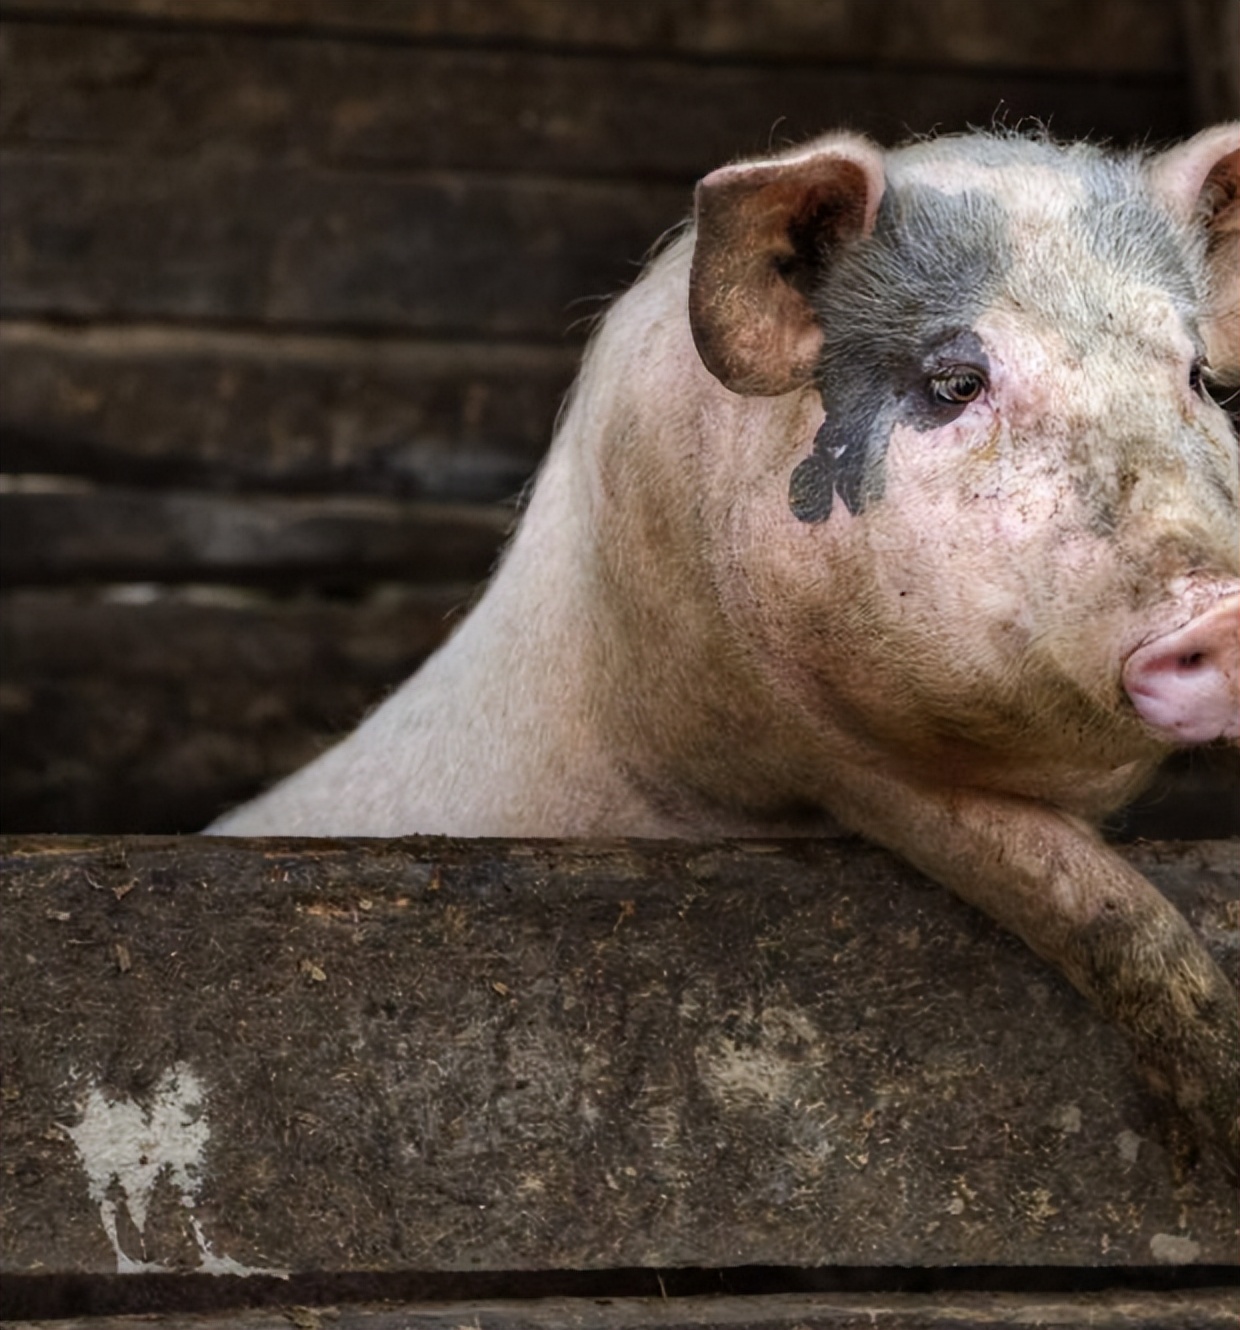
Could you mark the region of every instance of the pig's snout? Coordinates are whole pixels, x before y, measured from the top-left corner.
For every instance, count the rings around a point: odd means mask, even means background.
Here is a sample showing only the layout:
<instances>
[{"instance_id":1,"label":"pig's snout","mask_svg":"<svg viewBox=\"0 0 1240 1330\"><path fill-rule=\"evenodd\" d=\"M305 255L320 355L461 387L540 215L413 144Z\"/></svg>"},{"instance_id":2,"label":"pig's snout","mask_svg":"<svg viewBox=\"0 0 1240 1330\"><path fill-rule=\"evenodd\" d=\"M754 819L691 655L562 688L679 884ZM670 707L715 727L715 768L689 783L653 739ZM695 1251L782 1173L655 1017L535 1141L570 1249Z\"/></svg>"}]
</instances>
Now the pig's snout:
<instances>
[{"instance_id":1,"label":"pig's snout","mask_svg":"<svg viewBox=\"0 0 1240 1330\"><path fill-rule=\"evenodd\" d=\"M1165 737L1180 743L1202 743L1221 738L1240 739L1240 594L1230 595L1182 627L1140 647L1128 658L1123 671L1123 684L1139 715L1149 726Z\"/></svg>"}]
</instances>

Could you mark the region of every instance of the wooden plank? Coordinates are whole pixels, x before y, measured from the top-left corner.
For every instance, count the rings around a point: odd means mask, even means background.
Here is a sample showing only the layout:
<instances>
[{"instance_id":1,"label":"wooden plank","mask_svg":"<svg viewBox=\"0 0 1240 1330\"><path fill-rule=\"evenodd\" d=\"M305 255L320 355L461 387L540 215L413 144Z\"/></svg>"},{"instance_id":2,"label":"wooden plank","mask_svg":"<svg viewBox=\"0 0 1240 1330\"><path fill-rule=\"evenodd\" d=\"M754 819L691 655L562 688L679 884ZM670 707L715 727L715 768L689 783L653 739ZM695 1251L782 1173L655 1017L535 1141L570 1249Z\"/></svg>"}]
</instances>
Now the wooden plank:
<instances>
[{"instance_id":1,"label":"wooden plank","mask_svg":"<svg viewBox=\"0 0 1240 1330\"><path fill-rule=\"evenodd\" d=\"M1210 1161L1191 1166L1162 1108L1141 1090L1122 1040L1024 946L884 853L853 842L571 845L552 842L3 838L4 887L2 1058L7 1107L0 1128L11 1180L0 1195L0 1267L8 1274L191 1272L499 1271L790 1265L1235 1265L1240 1198ZM1178 903L1225 966L1238 948L1240 843L1136 846L1126 854Z\"/></svg>"},{"instance_id":2,"label":"wooden plank","mask_svg":"<svg viewBox=\"0 0 1240 1330\"><path fill-rule=\"evenodd\" d=\"M359 604L294 600L283 604L222 597L206 588L192 588L141 604L62 592L15 592L0 600L0 824L10 831L191 832L301 765L354 725L444 639L469 596L465 588L387 589Z\"/></svg>"},{"instance_id":3,"label":"wooden plank","mask_svg":"<svg viewBox=\"0 0 1240 1330\"><path fill-rule=\"evenodd\" d=\"M1205 125L1225 120L1240 118L1240 60L1236 57L1240 48L1240 0L1180 0L1194 111L1198 123Z\"/></svg>"},{"instance_id":4,"label":"wooden plank","mask_svg":"<svg viewBox=\"0 0 1240 1330\"><path fill-rule=\"evenodd\" d=\"M1115 839L1198 839L1240 837L1240 749L1219 747L1204 749L1186 749L1170 757L1149 789L1127 808L1107 822L1108 833Z\"/></svg>"},{"instance_id":5,"label":"wooden plank","mask_svg":"<svg viewBox=\"0 0 1240 1330\"><path fill-rule=\"evenodd\" d=\"M1234 1330L1239 1306L1235 1290L1154 1291L1128 1290L1079 1295L1006 1293L785 1295L652 1298L548 1299L376 1307L340 1306L287 1306L281 1310L235 1310L214 1314L177 1316L176 1325L187 1330L206 1330L226 1326L243 1330L383 1330L613 1330L977 1330L981 1327L1039 1327L1045 1330L1168 1330ZM56 1321L57 1330L140 1330L153 1324L148 1316L76 1317ZM35 1330L36 1321L11 1322L11 1330Z\"/></svg>"},{"instance_id":6,"label":"wooden plank","mask_svg":"<svg viewBox=\"0 0 1240 1330\"><path fill-rule=\"evenodd\" d=\"M577 351L569 347L236 333L189 328L109 325L79 328L12 321L0 323L0 423L3 469L10 472L71 473L114 483L372 492L401 496L474 501L510 498L520 490L546 449L560 401L576 369Z\"/></svg>"},{"instance_id":7,"label":"wooden plank","mask_svg":"<svg viewBox=\"0 0 1240 1330\"><path fill-rule=\"evenodd\" d=\"M609 0L491 0L481 4L462 4L455 0L421 0L416 6L384 0L4 0L4 14L103 20L146 19L168 24L210 26L243 25L380 39L449 40L677 54L692 57L897 62L914 67L948 65L1122 73L1172 72L1178 69L1179 33L1175 8L1161 0L1025 0L1025 4L999 7L987 0L886 0L880 7L869 0L837 0L829 5L793 0L756 7L746 0L700 0L688 7L679 0L646 0L640 5L617 6Z\"/></svg>"},{"instance_id":8,"label":"wooden plank","mask_svg":"<svg viewBox=\"0 0 1240 1330\"><path fill-rule=\"evenodd\" d=\"M359 497L282 498L201 493L55 487L46 492L0 492L0 576L8 585L70 582L199 581L297 585L355 586L383 578L412 582L478 581L488 574L514 520L512 510L498 506L423 503Z\"/></svg>"},{"instance_id":9,"label":"wooden plank","mask_svg":"<svg viewBox=\"0 0 1240 1330\"><path fill-rule=\"evenodd\" d=\"M1122 140L1174 136L1190 127L1186 79L1181 75L1107 82L1092 72L1067 79L925 70L916 75L856 66L824 69L821 64L720 66L647 59L353 44L246 35L21 24L10 26L0 47L0 129L7 144L152 157L204 156L368 170L478 170L598 176L669 177L686 183L720 162L844 124L890 142L914 131L987 123L998 108L1012 122L1029 115L1049 119L1064 136L1094 132Z\"/></svg>"},{"instance_id":10,"label":"wooden plank","mask_svg":"<svg viewBox=\"0 0 1240 1330\"><path fill-rule=\"evenodd\" d=\"M0 275L5 313L177 318L329 325L435 333L553 338L600 307L582 299L616 291L631 281L647 247L688 209L689 195L680 188L547 180L369 177L291 168L165 161L136 164L123 158L51 157L44 153L0 153L6 188L0 194Z\"/></svg>"},{"instance_id":11,"label":"wooden plank","mask_svg":"<svg viewBox=\"0 0 1240 1330\"><path fill-rule=\"evenodd\" d=\"M353 725L416 667L444 636L469 598L466 588L387 588L354 604L303 598L286 602L198 587L117 589L96 593L44 590L12 591L0 599L0 825L13 832L163 833L195 830L301 765ZM1147 796L1113 824L1119 835L1202 839L1240 834L1240 754L1213 751L1181 755Z\"/></svg>"}]
</instances>

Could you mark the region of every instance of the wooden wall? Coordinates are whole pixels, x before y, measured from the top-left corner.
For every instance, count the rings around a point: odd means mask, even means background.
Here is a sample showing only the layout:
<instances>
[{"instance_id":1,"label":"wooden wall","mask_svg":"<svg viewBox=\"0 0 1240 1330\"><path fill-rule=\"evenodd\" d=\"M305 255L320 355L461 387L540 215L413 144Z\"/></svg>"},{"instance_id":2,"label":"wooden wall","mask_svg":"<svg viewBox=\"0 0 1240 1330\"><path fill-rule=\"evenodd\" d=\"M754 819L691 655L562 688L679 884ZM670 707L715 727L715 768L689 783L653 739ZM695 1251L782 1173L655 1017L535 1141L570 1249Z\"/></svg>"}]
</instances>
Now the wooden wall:
<instances>
[{"instance_id":1,"label":"wooden wall","mask_svg":"<svg viewBox=\"0 0 1240 1330\"><path fill-rule=\"evenodd\" d=\"M14 831L188 831L297 764L357 718L426 655L490 565L511 522L511 501L536 467L591 320L634 275L651 243L686 214L694 178L720 161L844 123L891 142L909 133L1039 117L1063 135L1093 132L1126 142L1183 135L1237 99L1224 36L1240 11L1234 0L1040 0L1005 6L981 0L650 0L625 6L612 0L9 0L0 6L0 297L3 607L0 707L4 825ZM1195 835L1230 828L1216 778L1197 764L1187 774Z\"/></svg>"}]
</instances>

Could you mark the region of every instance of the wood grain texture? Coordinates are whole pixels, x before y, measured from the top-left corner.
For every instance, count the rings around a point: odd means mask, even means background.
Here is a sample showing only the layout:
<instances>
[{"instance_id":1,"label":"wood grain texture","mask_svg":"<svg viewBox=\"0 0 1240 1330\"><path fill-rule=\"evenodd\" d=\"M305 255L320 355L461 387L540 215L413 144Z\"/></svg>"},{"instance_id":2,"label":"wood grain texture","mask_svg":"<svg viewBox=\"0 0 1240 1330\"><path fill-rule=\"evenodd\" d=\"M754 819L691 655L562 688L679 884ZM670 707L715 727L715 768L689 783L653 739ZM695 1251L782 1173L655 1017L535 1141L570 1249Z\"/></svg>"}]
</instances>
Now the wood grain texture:
<instances>
[{"instance_id":1,"label":"wood grain texture","mask_svg":"<svg viewBox=\"0 0 1240 1330\"><path fill-rule=\"evenodd\" d=\"M576 369L576 347L219 332L205 329L141 326L74 328L7 320L0 323L0 467L9 472L80 475L111 483L262 490L363 492L452 501L508 500L519 492L546 450L560 403Z\"/></svg>"},{"instance_id":2,"label":"wood grain texture","mask_svg":"<svg viewBox=\"0 0 1240 1330\"><path fill-rule=\"evenodd\" d=\"M354 586L385 579L430 583L480 580L488 575L515 519L512 510L500 506L429 504L365 497L274 497L112 488L0 493L0 574L7 583L208 581L260 584Z\"/></svg>"},{"instance_id":3,"label":"wood grain texture","mask_svg":"<svg viewBox=\"0 0 1240 1330\"><path fill-rule=\"evenodd\" d=\"M8 151L0 155L6 186L0 198L0 277L6 314L257 322L426 332L559 339L567 327L600 307L582 300L610 294L630 283L646 250L689 206L689 194L679 187L543 179L399 177L378 175L364 182L343 173L287 167L160 160L137 165L123 158Z\"/></svg>"},{"instance_id":4,"label":"wood grain texture","mask_svg":"<svg viewBox=\"0 0 1240 1330\"><path fill-rule=\"evenodd\" d=\"M293 37L12 23L0 43L0 132L5 143L56 151L92 150L143 159L198 157L367 171L461 170L672 179L685 183L722 162L843 125L891 142L915 132L988 124L997 110L1011 123L1029 115L1051 121L1060 135L1102 134L1121 140L1172 136L1190 128L1189 82L1184 73L1121 79L1063 72L1054 81L1025 71L1000 73L944 66L907 73L858 62L834 66L808 57L775 71L761 63L712 65L668 59L546 53L511 47L492 50L331 42Z\"/></svg>"},{"instance_id":5,"label":"wood grain texture","mask_svg":"<svg viewBox=\"0 0 1240 1330\"><path fill-rule=\"evenodd\" d=\"M107 1273L136 1259L186 1273L226 1260L247 1271L501 1270L753 1265L1137 1265L1235 1262L1240 1198L1209 1166L1188 1164L1162 1108L1142 1091L1120 1038L1019 942L883 853L852 842L712 844L396 841L52 840L4 839L4 1153L11 1175L0 1199L0 1259L6 1272ZM1127 852L1181 907L1226 968L1237 960L1240 845L1146 845Z\"/></svg>"},{"instance_id":6,"label":"wood grain texture","mask_svg":"<svg viewBox=\"0 0 1240 1330\"><path fill-rule=\"evenodd\" d=\"M1240 26L1240 0L1179 0L1194 114L1197 123L1204 125L1240 117Z\"/></svg>"},{"instance_id":7,"label":"wood grain texture","mask_svg":"<svg viewBox=\"0 0 1240 1330\"><path fill-rule=\"evenodd\" d=\"M1124 73L1169 72L1179 69L1180 29L1175 7L1160 0L1028 0L1020 6L996 6L989 0L838 0L827 3L769 0L759 8L746 0L646 0L642 5L618 6L606 0L422 0L415 6L395 0L6 0L0 8L7 15L133 20L202 27L255 26L386 40L447 40L660 53L723 59L805 59L900 63L915 67L943 65Z\"/></svg>"},{"instance_id":8,"label":"wood grain texture","mask_svg":"<svg viewBox=\"0 0 1240 1330\"><path fill-rule=\"evenodd\" d=\"M222 596L217 589L199 587L143 603L151 588L130 588L131 602L61 591L12 592L0 599L0 823L8 830L190 833L300 766L353 727L445 638L469 599L468 587L385 588L358 603L295 599L283 603Z\"/></svg>"},{"instance_id":9,"label":"wood grain texture","mask_svg":"<svg viewBox=\"0 0 1240 1330\"><path fill-rule=\"evenodd\" d=\"M377 1330L597 1330L984 1330L1034 1326L1049 1330L1205 1330L1234 1330L1239 1305L1234 1290L1204 1290L1185 1292L1130 1291L1079 1295L1030 1294L854 1295L794 1295L651 1298L545 1299L526 1301L465 1301L448 1305L413 1304L401 1307L329 1306L290 1306L274 1311L232 1311L198 1316L178 1314L174 1323L185 1330L214 1330L225 1326L239 1330ZM171 1321L123 1317L73 1317L55 1322L58 1330L148 1330L151 1325L172 1325ZM34 1330L48 1322L10 1321L11 1330Z\"/></svg>"}]
</instances>

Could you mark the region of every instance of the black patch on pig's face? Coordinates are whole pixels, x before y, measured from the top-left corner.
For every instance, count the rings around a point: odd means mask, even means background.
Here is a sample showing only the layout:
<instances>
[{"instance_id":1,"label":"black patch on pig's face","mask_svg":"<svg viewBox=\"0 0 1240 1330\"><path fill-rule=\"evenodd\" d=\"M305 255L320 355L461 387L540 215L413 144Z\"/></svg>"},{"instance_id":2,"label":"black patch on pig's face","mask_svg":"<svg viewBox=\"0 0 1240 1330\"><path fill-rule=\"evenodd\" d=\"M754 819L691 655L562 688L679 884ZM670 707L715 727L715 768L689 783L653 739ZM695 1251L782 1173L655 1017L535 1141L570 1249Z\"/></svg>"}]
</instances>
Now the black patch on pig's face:
<instances>
[{"instance_id":1,"label":"black patch on pig's face","mask_svg":"<svg viewBox=\"0 0 1240 1330\"><path fill-rule=\"evenodd\" d=\"M817 378L827 415L814 441L813 453L793 471L789 498L794 515L807 522L829 518L836 494L854 515L883 494L883 457L893 428L902 423L922 432L947 424L961 410L936 403L929 391L929 378L957 364L988 370L985 353L971 325L1003 280L1010 266L1006 224L1001 206L991 195L975 192L949 194L920 185L887 190L871 236L829 257L813 302L824 337Z\"/></svg>"},{"instance_id":2,"label":"black patch on pig's face","mask_svg":"<svg viewBox=\"0 0 1240 1330\"><path fill-rule=\"evenodd\" d=\"M921 433L948 424L965 409L963 405L938 403L928 392L930 380L955 368L968 367L988 378L990 363L979 337L970 329L953 330L922 349L917 361L885 384L868 384L874 391L850 400L846 392L832 400L815 438L812 453L793 470L788 498L793 512L801 521L814 522L828 519L837 494L851 514L857 515L870 500L881 497L882 483L881 461L893 428L905 423Z\"/></svg>"},{"instance_id":3,"label":"black patch on pig's face","mask_svg":"<svg viewBox=\"0 0 1240 1330\"><path fill-rule=\"evenodd\" d=\"M1010 304L1053 327L1082 360L1107 337L1118 292L1133 285L1165 290L1179 311L1188 337L1199 342L1197 320L1206 289L1201 238L1169 214L1150 193L1145 159L1139 154L1116 155L1085 144L1063 147L1025 135L970 136L906 150L931 172L936 154L974 165L982 177L990 168L1031 166L1060 172L1081 201L1058 218L1044 218L1046 249L1037 252L1036 228L1023 227L1018 265L1003 203L983 189L947 194L924 184L888 185L871 235L821 256L811 297L824 340L816 378L827 414L809 455L792 473L789 498L794 515L808 523L829 518L837 494L854 515L883 496L886 447L897 423L925 432L950 421L927 388L930 375L953 364L988 369L974 329L980 312L1005 295ZM1065 247L1055 241L1061 227L1074 241ZM1073 245L1080 245L1081 261L1072 261Z\"/></svg>"}]
</instances>

